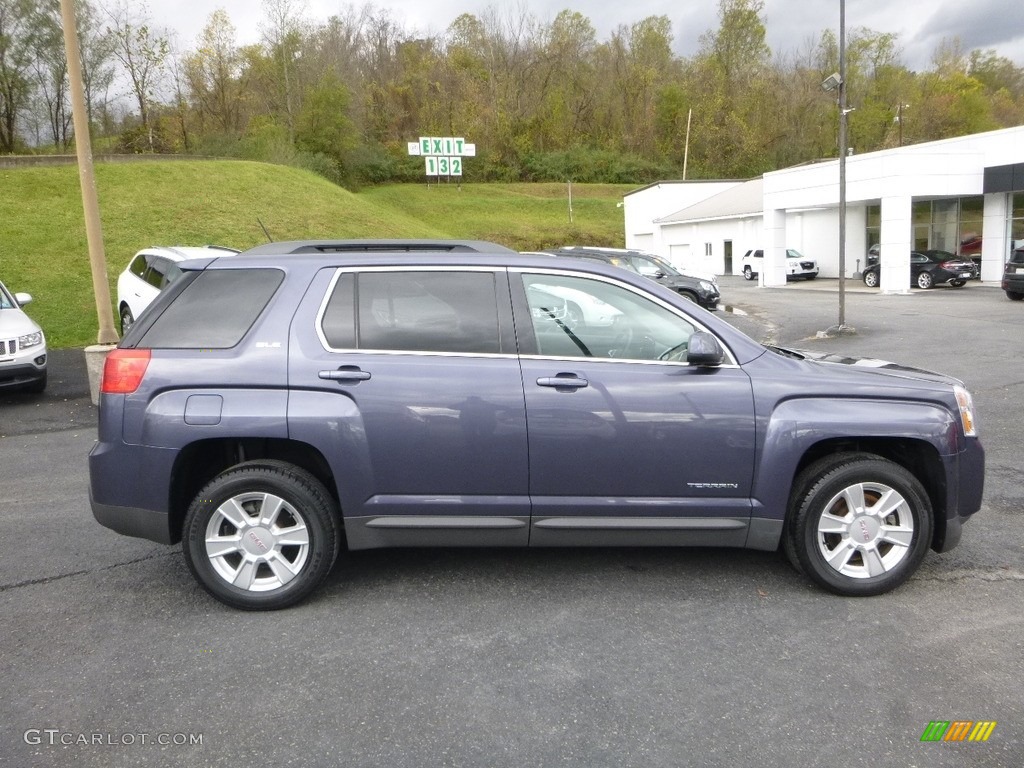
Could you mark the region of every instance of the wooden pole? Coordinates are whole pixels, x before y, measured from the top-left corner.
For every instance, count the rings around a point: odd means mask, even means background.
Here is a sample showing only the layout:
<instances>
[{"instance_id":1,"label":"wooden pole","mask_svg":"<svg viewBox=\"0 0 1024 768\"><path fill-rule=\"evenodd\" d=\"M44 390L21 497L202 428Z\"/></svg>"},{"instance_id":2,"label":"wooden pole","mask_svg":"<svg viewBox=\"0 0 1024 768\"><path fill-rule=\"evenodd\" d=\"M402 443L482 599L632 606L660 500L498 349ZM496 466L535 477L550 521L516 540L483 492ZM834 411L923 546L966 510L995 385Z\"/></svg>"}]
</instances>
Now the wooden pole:
<instances>
[{"instance_id":1,"label":"wooden pole","mask_svg":"<svg viewBox=\"0 0 1024 768\"><path fill-rule=\"evenodd\" d=\"M112 344L118 342L118 335L115 329L104 250L100 214L95 179L88 120L83 83L81 62L73 0L61 0L63 30L71 95L74 133L94 294L99 328L97 342L101 344Z\"/></svg>"}]
</instances>

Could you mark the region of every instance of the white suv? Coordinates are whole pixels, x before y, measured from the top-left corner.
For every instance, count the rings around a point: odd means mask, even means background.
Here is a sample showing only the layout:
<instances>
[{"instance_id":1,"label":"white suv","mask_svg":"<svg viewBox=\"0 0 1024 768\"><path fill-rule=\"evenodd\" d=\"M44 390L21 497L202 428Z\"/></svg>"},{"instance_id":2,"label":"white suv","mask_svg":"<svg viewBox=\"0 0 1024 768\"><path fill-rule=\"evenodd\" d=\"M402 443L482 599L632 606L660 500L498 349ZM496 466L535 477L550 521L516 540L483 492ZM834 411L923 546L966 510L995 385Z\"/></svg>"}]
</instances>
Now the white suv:
<instances>
[{"instance_id":1,"label":"white suv","mask_svg":"<svg viewBox=\"0 0 1024 768\"><path fill-rule=\"evenodd\" d=\"M47 385L47 352L45 336L41 328L20 308L32 301L31 295L24 293L11 294L0 281L0 388L22 388L41 393Z\"/></svg>"},{"instance_id":2,"label":"white suv","mask_svg":"<svg viewBox=\"0 0 1024 768\"><path fill-rule=\"evenodd\" d=\"M786 249L786 280L801 278L811 280L818 276L819 269L816 260L805 256L794 249ZM763 259L763 250L748 250L741 261L741 268L744 278L748 280L754 280L762 269Z\"/></svg>"},{"instance_id":3,"label":"white suv","mask_svg":"<svg viewBox=\"0 0 1024 768\"><path fill-rule=\"evenodd\" d=\"M126 333L134 321L156 297L162 289L178 278L181 272L177 264L185 260L223 255L223 251L238 253L236 249L213 245L197 246L151 247L138 252L118 278L117 291L117 302L122 334Z\"/></svg>"}]
</instances>

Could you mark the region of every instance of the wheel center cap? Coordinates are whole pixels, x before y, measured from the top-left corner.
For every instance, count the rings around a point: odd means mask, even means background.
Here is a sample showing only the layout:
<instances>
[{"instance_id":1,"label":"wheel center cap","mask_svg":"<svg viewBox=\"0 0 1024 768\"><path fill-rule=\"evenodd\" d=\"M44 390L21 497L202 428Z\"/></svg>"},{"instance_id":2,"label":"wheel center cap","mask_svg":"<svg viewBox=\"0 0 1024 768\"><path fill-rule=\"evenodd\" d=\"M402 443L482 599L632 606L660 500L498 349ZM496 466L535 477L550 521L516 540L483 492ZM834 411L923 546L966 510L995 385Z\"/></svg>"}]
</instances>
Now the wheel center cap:
<instances>
[{"instance_id":1,"label":"wheel center cap","mask_svg":"<svg viewBox=\"0 0 1024 768\"><path fill-rule=\"evenodd\" d=\"M878 521L869 516L860 516L855 519L850 528L851 537L854 542L859 545L869 544L877 538L880 528Z\"/></svg>"},{"instance_id":2,"label":"wheel center cap","mask_svg":"<svg viewBox=\"0 0 1024 768\"><path fill-rule=\"evenodd\" d=\"M264 556L273 548L275 541L275 537L268 529L256 527L248 529L242 535L241 542L243 547L247 553L258 556Z\"/></svg>"}]
</instances>

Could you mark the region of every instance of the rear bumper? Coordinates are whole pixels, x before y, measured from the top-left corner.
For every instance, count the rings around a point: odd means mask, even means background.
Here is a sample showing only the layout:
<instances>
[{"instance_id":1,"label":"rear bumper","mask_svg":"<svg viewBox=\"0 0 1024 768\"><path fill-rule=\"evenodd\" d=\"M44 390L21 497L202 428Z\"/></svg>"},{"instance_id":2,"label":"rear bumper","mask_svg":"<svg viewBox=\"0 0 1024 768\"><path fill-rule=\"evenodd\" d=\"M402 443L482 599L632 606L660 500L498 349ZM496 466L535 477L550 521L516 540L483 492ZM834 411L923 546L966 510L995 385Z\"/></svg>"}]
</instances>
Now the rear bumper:
<instances>
[{"instance_id":1,"label":"rear bumper","mask_svg":"<svg viewBox=\"0 0 1024 768\"><path fill-rule=\"evenodd\" d=\"M90 488L90 504L95 519L102 525L123 535L151 540L163 544L170 544L174 543L170 534L168 514L145 509L102 504L95 501Z\"/></svg>"},{"instance_id":2,"label":"rear bumper","mask_svg":"<svg viewBox=\"0 0 1024 768\"><path fill-rule=\"evenodd\" d=\"M146 446L127 446L120 442L101 442L95 444L89 456L90 486L90 504L94 517L100 524L124 535L142 538L165 544L172 544L177 540L172 530L169 509L169 480L173 470L174 451Z\"/></svg>"},{"instance_id":3,"label":"rear bumper","mask_svg":"<svg viewBox=\"0 0 1024 768\"><path fill-rule=\"evenodd\" d=\"M1017 274L1004 275L1001 282L1001 288L1005 291L1020 293L1024 293L1024 272Z\"/></svg>"}]
</instances>

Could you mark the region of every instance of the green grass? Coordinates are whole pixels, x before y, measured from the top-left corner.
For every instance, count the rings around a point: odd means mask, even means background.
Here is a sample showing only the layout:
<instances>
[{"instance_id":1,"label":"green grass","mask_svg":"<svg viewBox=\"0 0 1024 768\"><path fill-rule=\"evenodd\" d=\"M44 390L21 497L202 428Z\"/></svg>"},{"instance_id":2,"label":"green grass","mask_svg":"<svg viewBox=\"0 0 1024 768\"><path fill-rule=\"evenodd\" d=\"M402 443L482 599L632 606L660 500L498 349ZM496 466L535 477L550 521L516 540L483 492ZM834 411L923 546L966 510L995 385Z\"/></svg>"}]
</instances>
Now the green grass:
<instances>
[{"instance_id":1,"label":"green grass","mask_svg":"<svg viewBox=\"0 0 1024 768\"><path fill-rule=\"evenodd\" d=\"M569 220L566 184L500 184L389 185L352 194L311 173L293 168L241 161L165 161L96 165L96 176L111 297L116 298L116 278L136 251L149 245L197 245L213 243L246 248L266 241L259 220L276 240L320 238L454 238L491 240L523 251L565 244L622 245L623 211L615 205L631 187L607 185L573 185L573 224ZM96 342L97 324L77 167L0 169L0 277L11 290L32 293L34 300L27 310L43 327L51 347L83 346Z\"/></svg>"},{"instance_id":2,"label":"green grass","mask_svg":"<svg viewBox=\"0 0 1024 768\"><path fill-rule=\"evenodd\" d=\"M566 184L464 184L460 189L456 184L388 185L360 192L359 197L394 210L402 210L421 221L447 230L452 237L490 240L518 250L531 250L574 244L621 246L624 241L623 210L615 206L632 187L617 185L572 185L573 222L569 220L568 189Z\"/></svg>"}]
</instances>

